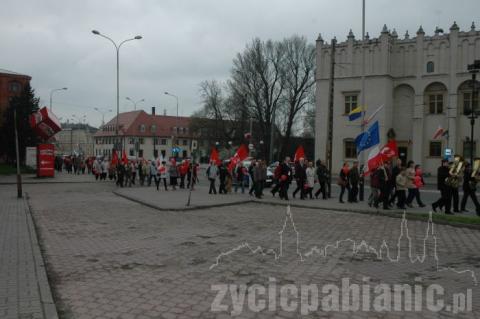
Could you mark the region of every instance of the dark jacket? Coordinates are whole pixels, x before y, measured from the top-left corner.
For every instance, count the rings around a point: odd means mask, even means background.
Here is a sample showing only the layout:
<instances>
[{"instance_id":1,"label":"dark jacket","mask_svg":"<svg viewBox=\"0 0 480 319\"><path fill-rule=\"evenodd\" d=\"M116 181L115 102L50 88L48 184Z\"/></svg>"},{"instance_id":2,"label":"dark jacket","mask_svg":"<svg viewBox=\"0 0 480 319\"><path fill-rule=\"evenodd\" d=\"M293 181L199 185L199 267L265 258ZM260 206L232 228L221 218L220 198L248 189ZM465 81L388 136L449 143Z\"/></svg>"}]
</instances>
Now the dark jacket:
<instances>
[{"instance_id":1,"label":"dark jacket","mask_svg":"<svg viewBox=\"0 0 480 319\"><path fill-rule=\"evenodd\" d=\"M306 171L305 166L304 166L299 163L298 162L295 166L295 178L299 180L305 180L306 178Z\"/></svg>"},{"instance_id":2,"label":"dark jacket","mask_svg":"<svg viewBox=\"0 0 480 319\"><path fill-rule=\"evenodd\" d=\"M349 172L348 175L348 179L350 184L353 185L357 185L359 181L360 177L358 167L352 167Z\"/></svg>"},{"instance_id":3,"label":"dark jacket","mask_svg":"<svg viewBox=\"0 0 480 319\"><path fill-rule=\"evenodd\" d=\"M445 166L440 166L437 171L437 189L440 190L444 189L445 185L445 180L449 175L449 168Z\"/></svg>"},{"instance_id":4,"label":"dark jacket","mask_svg":"<svg viewBox=\"0 0 480 319\"><path fill-rule=\"evenodd\" d=\"M286 177L287 175L287 182L290 182L291 178L291 169L289 165L285 163L282 163L281 166L281 176L285 175Z\"/></svg>"},{"instance_id":5,"label":"dark jacket","mask_svg":"<svg viewBox=\"0 0 480 319\"><path fill-rule=\"evenodd\" d=\"M328 180L328 170L326 166L322 164L318 166L316 170L317 177L319 182L327 182Z\"/></svg>"}]
</instances>

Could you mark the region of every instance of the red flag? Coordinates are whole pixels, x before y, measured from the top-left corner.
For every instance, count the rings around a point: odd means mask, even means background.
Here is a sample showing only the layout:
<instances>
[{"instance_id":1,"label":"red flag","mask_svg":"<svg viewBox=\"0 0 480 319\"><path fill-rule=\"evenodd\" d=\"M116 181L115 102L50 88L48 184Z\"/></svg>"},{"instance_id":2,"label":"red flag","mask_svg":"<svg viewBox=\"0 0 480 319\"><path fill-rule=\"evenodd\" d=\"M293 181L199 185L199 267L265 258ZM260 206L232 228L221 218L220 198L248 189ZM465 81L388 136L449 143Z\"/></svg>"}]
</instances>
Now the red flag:
<instances>
[{"instance_id":1,"label":"red flag","mask_svg":"<svg viewBox=\"0 0 480 319\"><path fill-rule=\"evenodd\" d=\"M228 170L231 171L234 169L237 164L247 158L248 154L248 149L243 143L237 150L235 154L230 160L230 162L228 166Z\"/></svg>"},{"instance_id":2,"label":"red flag","mask_svg":"<svg viewBox=\"0 0 480 319\"><path fill-rule=\"evenodd\" d=\"M122 163L124 164L128 164L128 160L125 150L123 150L122 157Z\"/></svg>"},{"instance_id":3,"label":"red flag","mask_svg":"<svg viewBox=\"0 0 480 319\"><path fill-rule=\"evenodd\" d=\"M294 159L294 163L295 162L300 160L300 158L305 158L305 154L304 149L302 145L300 145L297 149L295 153Z\"/></svg>"},{"instance_id":4,"label":"red flag","mask_svg":"<svg viewBox=\"0 0 480 319\"><path fill-rule=\"evenodd\" d=\"M397 145L396 140L391 140L387 142L380 151L380 152L382 155L382 160L384 161L389 160L393 157L398 156L398 149Z\"/></svg>"},{"instance_id":5,"label":"red flag","mask_svg":"<svg viewBox=\"0 0 480 319\"><path fill-rule=\"evenodd\" d=\"M210 158L210 162L213 161L214 161L216 165L218 165L222 162L221 161L219 157L218 151L217 151L216 147L213 147L211 153Z\"/></svg>"},{"instance_id":6,"label":"red flag","mask_svg":"<svg viewBox=\"0 0 480 319\"><path fill-rule=\"evenodd\" d=\"M111 165L115 165L114 166L118 164L118 155L115 149L114 149L112 154Z\"/></svg>"}]
</instances>

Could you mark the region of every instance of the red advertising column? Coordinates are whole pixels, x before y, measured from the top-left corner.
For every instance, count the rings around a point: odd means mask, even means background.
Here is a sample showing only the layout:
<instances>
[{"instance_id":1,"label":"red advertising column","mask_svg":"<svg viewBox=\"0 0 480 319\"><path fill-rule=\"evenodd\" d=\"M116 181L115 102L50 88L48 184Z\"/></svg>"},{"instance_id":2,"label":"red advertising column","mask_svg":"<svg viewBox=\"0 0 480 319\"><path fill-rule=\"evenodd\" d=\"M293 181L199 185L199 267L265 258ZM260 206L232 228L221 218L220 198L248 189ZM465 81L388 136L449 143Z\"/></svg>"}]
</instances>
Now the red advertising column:
<instances>
[{"instance_id":1,"label":"red advertising column","mask_svg":"<svg viewBox=\"0 0 480 319\"><path fill-rule=\"evenodd\" d=\"M54 177L54 161L55 163L54 144L39 144L37 147L37 177Z\"/></svg>"}]
</instances>

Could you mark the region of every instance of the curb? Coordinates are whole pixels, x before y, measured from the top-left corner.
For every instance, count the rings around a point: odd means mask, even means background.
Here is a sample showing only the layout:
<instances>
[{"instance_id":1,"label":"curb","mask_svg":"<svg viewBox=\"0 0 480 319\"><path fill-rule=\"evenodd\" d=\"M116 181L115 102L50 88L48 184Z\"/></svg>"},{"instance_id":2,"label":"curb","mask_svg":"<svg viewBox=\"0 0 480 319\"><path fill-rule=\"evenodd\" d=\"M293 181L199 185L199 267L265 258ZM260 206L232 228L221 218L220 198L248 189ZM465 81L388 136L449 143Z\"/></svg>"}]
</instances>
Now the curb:
<instances>
[{"instance_id":1,"label":"curb","mask_svg":"<svg viewBox=\"0 0 480 319\"><path fill-rule=\"evenodd\" d=\"M44 317L50 319L58 319L58 315L48 278L44 259L41 251L37 232L33 221L33 217L30 205L28 201L28 195L26 192L24 201L26 208L26 215L30 238L32 245L32 252L35 263L35 272L37 279L37 283L40 295L40 298L43 308Z\"/></svg>"},{"instance_id":2,"label":"curb","mask_svg":"<svg viewBox=\"0 0 480 319\"><path fill-rule=\"evenodd\" d=\"M318 209L330 211L371 215L395 218L402 218L404 213L405 212L408 219L413 220L428 222L429 215L422 213L414 213L406 211L398 210L382 211L381 209L373 210L354 208L339 208L324 206L313 207L308 205L304 205L295 203L275 202L268 200L248 199L227 203L206 205L202 205L179 208L167 208L146 202L138 198L120 193L114 190L113 193L118 196L137 203L141 205L161 211L175 211L179 212L205 209L229 206L234 206L242 204L253 203L274 206L280 206L284 207L289 206L298 208L315 210ZM438 220L434 219L435 224L452 226L453 227L480 230L480 224L471 224L457 223L444 220ZM435 217L435 213L431 215Z\"/></svg>"},{"instance_id":3,"label":"curb","mask_svg":"<svg viewBox=\"0 0 480 319\"><path fill-rule=\"evenodd\" d=\"M118 196L134 202L139 204L145 206L161 211L189 211L205 209L220 207L240 205L240 204L251 203L255 201L249 200L245 200L226 203L213 204L207 205L196 205L186 206L179 208L168 208L159 206L142 200L136 197L123 194L115 190L111 192Z\"/></svg>"}]
</instances>

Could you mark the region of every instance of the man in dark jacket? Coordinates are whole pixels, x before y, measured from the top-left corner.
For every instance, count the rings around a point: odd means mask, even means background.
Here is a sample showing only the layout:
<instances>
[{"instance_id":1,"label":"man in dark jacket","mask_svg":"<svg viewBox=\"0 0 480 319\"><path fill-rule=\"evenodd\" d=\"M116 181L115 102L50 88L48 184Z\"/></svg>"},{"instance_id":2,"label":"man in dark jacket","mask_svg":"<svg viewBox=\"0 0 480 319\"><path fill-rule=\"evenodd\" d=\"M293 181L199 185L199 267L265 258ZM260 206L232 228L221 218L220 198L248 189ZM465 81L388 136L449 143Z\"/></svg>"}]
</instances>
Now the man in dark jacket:
<instances>
[{"instance_id":1,"label":"man in dark jacket","mask_svg":"<svg viewBox=\"0 0 480 319\"><path fill-rule=\"evenodd\" d=\"M297 185L297 187L293 193L293 197L294 199L298 191L300 191L300 197L302 200L305 199L304 184L305 186L306 178L306 168L304 164L304 159L300 158L298 162L295 165L295 177Z\"/></svg>"},{"instance_id":2,"label":"man in dark jacket","mask_svg":"<svg viewBox=\"0 0 480 319\"><path fill-rule=\"evenodd\" d=\"M320 187L315 194L315 196L317 199L321 192L322 194L322 198L327 200L326 184L328 180L328 172L327 167L320 161L322 160L317 160L316 163L317 168L316 171L317 178L319 183Z\"/></svg>"},{"instance_id":3,"label":"man in dark jacket","mask_svg":"<svg viewBox=\"0 0 480 319\"><path fill-rule=\"evenodd\" d=\"M463 195L461 203L461 212L467 212L466 207L466 202L470 196L476 208L476 214L480 216L480 205L477 198L476 193L476 187L477 177L475 173L472 178L472 168L468 162L465 167L464 173L463 184ZM475 161L479 161L478 157Z\"/></svg>"},{"instance_id":4,"label":"man in dark jacket","mask_svg":"<svg viewBox=\"0 0 480 319\"><path fill-rule=\"evenodd\" d=\"M228 172L227 168L222 164L221 164L218 166L219 170L219 175L220 183L219 190L219 194L227 194L226 188L225 185L226 179Z\"/></svg>"},{"instance_id":5,"label":"man in dark jacket","mask_svg":"<svg viewBox=\"0 0 480 319\"><path fill-rule=\"evenodd\" d=\"M392 194L389 201L390 206L394 204L396 199L397 194L396 189L396 179L399 174L400 174L402 166L402 161L399 157L396 162L396 164L392 169L392 176L390 186L392 192L390 193Z\"/></svg>"},{"instance_id":6,"label":"man in dark jacket","mask_svg":"<svg viewBox=\"0 0 480 319\"><path fill-rule=\"evenodd\" d=\"M290 161L290 157L286 157L284 161L281 165L280 186L280 191L279 195L281 199L289 200L288 195L288 188L290 183L291 177L291 169L289 165Z\"/></svg>"},{"instance_id":7,"label":"man in dark jacket","mask_svg":"<svg viewBox=\"0 0 480 319\"><path fill-rule=\"evenodd\" d=\"M358 166L358 161L354 161L352 167L349 171L348 176L348 184L349 182L351 188L349 194L348 202L353 203L353 202L357 203L358 187L360 176Z\"/></svg>"},{"instance_id":8,"label":"man in dark jacket","mask_svg":"<svg viewBox=\"0 0 480 319\"><path fill-rule=\"evenodd\" d=\"M437 208L441 208L445 206L445 214L451 214L450 210L451 208L451 197L448 193L448 188L445 184L445 180L449 175L448 160L444 159L441 163L441 166L437 170L437 188L441 193L441 197L436 202L432 203L432 209L435 213Z\"/></svg>"}]
</instances>

